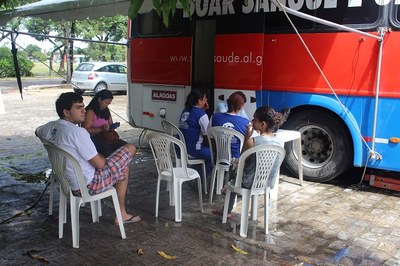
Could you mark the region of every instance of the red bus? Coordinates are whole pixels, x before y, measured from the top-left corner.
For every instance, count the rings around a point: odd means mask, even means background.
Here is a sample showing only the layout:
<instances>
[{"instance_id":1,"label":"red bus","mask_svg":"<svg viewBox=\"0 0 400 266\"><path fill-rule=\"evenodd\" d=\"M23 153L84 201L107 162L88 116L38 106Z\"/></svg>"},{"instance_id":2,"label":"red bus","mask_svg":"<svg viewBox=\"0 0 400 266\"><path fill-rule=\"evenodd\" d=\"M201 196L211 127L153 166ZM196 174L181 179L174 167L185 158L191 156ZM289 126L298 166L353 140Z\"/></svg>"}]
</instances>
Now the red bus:
<instances>
[{"instance_id":1,"label":"red bus","mask_svg":"<svg viewBox=\"0 0 400 266\"><path fill-rule=\"evenodd\" d=\"M400 124L397 119L400 109L400 75L397 71L397 64L400 60L400 1L382 0L280 0L281 6L273 0L256 1L248 0L247 6L243 1L228 0L204 1L193 2L191 6L191 19L178 8L167 28L154 10L139 14L130 24L130 35L128 53L129 84L127 114L132 125L161 131L160 121L164 118L176 123L183 108L186 95L195 87L206 89L209 95L211 110L235 90L243 90L251 101L246 104L246 113L251 116L255 108L262 105L269 105L278 110L289 107L292 113L283 128L301 131L302 137L302 161L305 179L324 182L335 178L352 166L365 167L379 171L400 172L400 166ZM289 143L286 147L287 154L284 164L297 177L297 158Z\"/></svg>"}]
</instances>

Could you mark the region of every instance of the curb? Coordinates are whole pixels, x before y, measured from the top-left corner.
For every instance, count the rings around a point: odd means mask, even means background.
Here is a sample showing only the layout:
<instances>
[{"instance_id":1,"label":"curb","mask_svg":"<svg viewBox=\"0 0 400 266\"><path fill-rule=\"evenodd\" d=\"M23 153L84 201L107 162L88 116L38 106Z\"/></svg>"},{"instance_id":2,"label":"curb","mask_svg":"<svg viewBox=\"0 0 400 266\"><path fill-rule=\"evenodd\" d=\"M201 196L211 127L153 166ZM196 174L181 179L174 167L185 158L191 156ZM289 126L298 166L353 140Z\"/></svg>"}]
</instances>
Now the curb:
<instances>
[{"instance_id":1,"label":"curb","mask_svg":"<svg viewBox=\"0 0 400 266\"><path fill-rule=\"evenodd\" d=\"M72 86L69 84L60 84L58 85L54 84L51 84L47 85L33 85L26 87L23 88L23 89L28 91L33 90L53 89L57 88L62 89L72 89Z\"/></svg>"}]
</instances>

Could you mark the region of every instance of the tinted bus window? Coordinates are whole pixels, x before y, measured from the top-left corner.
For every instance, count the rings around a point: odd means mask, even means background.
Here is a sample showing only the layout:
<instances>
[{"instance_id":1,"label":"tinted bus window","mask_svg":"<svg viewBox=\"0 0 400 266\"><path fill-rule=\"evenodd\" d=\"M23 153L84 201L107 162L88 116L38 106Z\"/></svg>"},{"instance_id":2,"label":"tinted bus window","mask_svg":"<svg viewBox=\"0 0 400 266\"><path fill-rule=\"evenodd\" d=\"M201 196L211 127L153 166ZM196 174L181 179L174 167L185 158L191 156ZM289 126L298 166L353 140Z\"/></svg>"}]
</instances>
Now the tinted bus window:
<instances>
[{"instance_id":1,"label":"tinted bus window","mask_svg":"<svg viewBox=\"0 0 400 266\"><path fill-rule=\"evenodd\" d=\"M394 25L394 30L400 30L400 5L394 5L394 3L391 7L391 10L390 15L391 13L390 20L392 25Z\"/></svg>"},{"instance_id":2,"label":"tinted bus window","mask_svg":"<svg viewBox=\"0 0 400 266\"><path fill-rule=\"evenodd\" d=\"M375 28L379 23L380 15L382 7L376 4L375 1L362 1L361 6L355 7L348 7L350 1L336 1L335 6L325 7L322 0L320 6L309 8L304 2L300 9L297 11L339 24L362 29L368 29ZM282 11L275 11L266 13L266 32L293 32L291 25ZM315 31L328 31L335 30L330 27L309 21L289 14L289 16L297 28L302 32Z\"/></svg>"},{"instance_id":3,"label":"tinted bus window","mask_svg":"<svg viewBox=\"0 0 400 266\"><path fill-rule=\"evenodd\" d=\"M158 15L155 10L149 12L144 14L138 14L137 18L132 22L132 28L134 29L132 33L133 35L144 36L170 35L177 35L181 33L184 26L182 17L183 17L181 9L177 9L173 18L170 19L168 27L165 26L162 20Z\"/></svg>"}]
</instances>

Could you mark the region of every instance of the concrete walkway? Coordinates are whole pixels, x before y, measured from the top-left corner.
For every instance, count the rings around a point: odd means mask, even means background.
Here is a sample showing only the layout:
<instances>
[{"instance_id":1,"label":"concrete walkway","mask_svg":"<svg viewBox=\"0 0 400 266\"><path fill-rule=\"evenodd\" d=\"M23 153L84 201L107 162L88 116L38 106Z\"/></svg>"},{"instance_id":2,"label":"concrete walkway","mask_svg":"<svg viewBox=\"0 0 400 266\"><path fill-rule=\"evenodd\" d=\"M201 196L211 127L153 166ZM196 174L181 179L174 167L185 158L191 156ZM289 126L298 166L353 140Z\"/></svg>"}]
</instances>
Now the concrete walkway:
<instances>
[{"instance_id":1,"label":"concrete walkway","mask_svg":"<svg viewBox=\"0 0 400 266\"><path fill-rule=\"evenodd\" d=\"M272 205L268 236L263 234L263 205L260 197L258 220L250 223L248 238L239 237L240 202L235 210L234 220L226 224L221 224L221 218L211 212L223 204L223 197L217 196L212 205L204 196L204 213L199 212L196 192L185 186L183 193L183 222L174 223L174 208L168 205L168 195L163 184L161 196L159 218L154 218L156 178L156 172L152 155L145 143L138 143L142 130L133 128L123 122L118 130L122 138L141 147L131 166L131 172L127 206L129 210L140 214L143 219L137 223L125 225L127 239L121 240L118 228L112 224L114 213L110 199L102 202L103 215L98 223L92 224L89 206L80 208L80 249L73 249L69 219L64 228L64 237L58 240L58 191L54 201L54 215L48 216L49 194L47 190L35 207L28 212L0 226L0 265L42 265L41 259L53 264L72 265L282 265L400 265L400 203L398 193L369 187L364 184L347 187L340 184L322 184L306 182L304 187L297 186L298 180L282 175L279 186L279 198ZM45 150L33 133L36 127L46 122L57 118L54 107L55 100L65 88L40 90L26 90L22 101L17 91L2 93L6 114L0 114L0 222L22 211L35 203L46 186L42 183L26 182L17 178L39 178L50 167ZM126 96L116 96L110 107L117 113L112 115L115 121L125 122ZM159 250L178 257L173 260L166 260L158 254ZM232 244L248 252L246 256L231 249ZM136 253L139 248L144 250L143 256ZM91 99L85 96L85 104Z\"/></svg>"}]
</instances>

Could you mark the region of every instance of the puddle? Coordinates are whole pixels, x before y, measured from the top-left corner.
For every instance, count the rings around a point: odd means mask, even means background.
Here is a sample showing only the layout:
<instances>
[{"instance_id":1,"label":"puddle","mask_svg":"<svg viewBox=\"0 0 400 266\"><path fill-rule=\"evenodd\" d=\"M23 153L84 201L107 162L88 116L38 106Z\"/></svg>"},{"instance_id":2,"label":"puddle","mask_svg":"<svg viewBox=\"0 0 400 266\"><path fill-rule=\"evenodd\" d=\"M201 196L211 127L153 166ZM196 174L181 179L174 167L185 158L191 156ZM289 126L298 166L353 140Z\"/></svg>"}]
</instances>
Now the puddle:
<instances>
[{"instance_id":1,"label":"puddle","mask_svg":"<svg viewBox=\"0 0 400 266\"><path fill-rule=\"evenodd\" d=\"M45 183L46 179L46 173L44 172L39 172L37 173L29 173L25 174L19 173L11 173L11 176L18 180L23 181L30 183Z\"/></svg>"}]
</instances>

